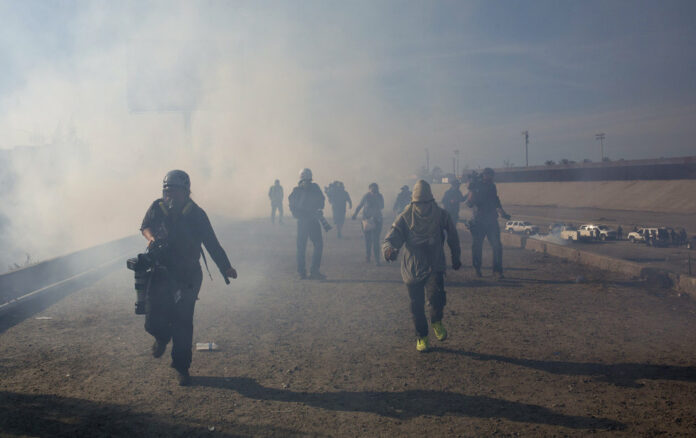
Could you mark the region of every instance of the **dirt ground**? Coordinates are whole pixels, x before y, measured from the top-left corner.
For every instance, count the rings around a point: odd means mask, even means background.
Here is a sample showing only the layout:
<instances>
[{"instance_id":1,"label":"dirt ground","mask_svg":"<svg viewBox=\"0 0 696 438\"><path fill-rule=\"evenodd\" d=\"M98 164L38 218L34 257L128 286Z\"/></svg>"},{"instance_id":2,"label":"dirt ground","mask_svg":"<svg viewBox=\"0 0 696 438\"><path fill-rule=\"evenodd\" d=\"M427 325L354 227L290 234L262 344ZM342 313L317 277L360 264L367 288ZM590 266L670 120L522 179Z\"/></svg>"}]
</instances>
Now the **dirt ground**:
<instances>
[{"instance_id":1,"label":"dirt ground","mask_svg":"<svg viewBox=\"0 0 696 438\"><path fill-rule=\"evenodd\" d=\"M194 352L192 387L178 387L167 356L153 360L149 352L152 339L143 331L144 318L133 314L132 273L121 267L37 313L29 313L0 328L0 435L5 436L506 436L585 436L590 434L627 436L692 436L696 434L696 306L689 298L630 279L521 250L505 250L506 280L494 281L486 267L484 279L476 279L470 266L469 236L463 235L465 269L448 273L445 320L451 338L440 344L431 336L433 350L427 354L417 353L407 294L396 264L378 267L366 263L358 223L348 221L345 239L339 241L333 233L326 239L323 269L329 280L323 282L295 280L294 220L282 227L260 222L215 226L241 278L226 287L212 266L214 281L205 280L196 309L194 342L216 341L220 352Z\"/></svg>"}]
</instances>

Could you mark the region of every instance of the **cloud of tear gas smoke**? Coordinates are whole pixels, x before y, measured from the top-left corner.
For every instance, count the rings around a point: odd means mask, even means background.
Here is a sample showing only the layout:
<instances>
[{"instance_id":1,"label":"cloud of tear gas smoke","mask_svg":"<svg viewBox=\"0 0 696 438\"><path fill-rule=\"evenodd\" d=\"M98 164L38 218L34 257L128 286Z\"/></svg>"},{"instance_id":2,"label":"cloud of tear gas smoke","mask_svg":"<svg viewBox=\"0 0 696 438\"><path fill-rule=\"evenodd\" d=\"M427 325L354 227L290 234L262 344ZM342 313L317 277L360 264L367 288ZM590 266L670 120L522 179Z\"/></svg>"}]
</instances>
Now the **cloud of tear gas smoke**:
<instances>
[{"instance_id":1,"label":"cloud of tear gas smoke","mask_svg":"<svg viewBox=\"0 0 696 438\"><path fill-rule=\"evenodd\" d=\"M369 80L356 77L341 82L342 89L316 90L321 67L307 68L280 35L267 40L255 25L287 26L271 13L267 20L245 18L243 8L232 14L234 26L208 26L193 2L119 8L90 2L63 23L71 34L69 52L61 63L39 62L3 100L0 131L6 133L2 146L31 145L9 151L3 165L11 177L2 190L4 224L1 233L6 252L1 267L30 253L34 259L49 257L136 232L146 207L160 194L162 177L171 168L181 168L191 173L193 197L211 213L236 218L266 216L268 208L267 190L278 177L289 195L301 167L312 167L316 181L325 186L333 179L342 179L357 198L371 181L402 183L415 166L404 151L405 128L383 113L384 109L371 90ZM23 60L21 41L15 40L14 60ZM331 99L318 98L320 92L330 92ZM392 157L389 151L402 151Z\"/></svg>"}]
</instances>

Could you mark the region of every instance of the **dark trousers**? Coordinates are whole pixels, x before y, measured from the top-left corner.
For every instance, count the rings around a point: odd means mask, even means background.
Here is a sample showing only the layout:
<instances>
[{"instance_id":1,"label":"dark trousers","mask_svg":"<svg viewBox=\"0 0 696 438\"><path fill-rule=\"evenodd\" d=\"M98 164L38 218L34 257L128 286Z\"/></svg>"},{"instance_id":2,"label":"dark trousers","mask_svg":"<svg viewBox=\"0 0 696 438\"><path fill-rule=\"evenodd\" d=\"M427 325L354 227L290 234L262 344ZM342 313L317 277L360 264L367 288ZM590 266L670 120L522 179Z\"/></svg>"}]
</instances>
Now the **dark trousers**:
<instances>
[{"instance_id":1,"label":"dark trousers","mask_svg":"<svg viewBox=\"0 0 696 438\"><path fill-rule=\"evenodd\" d=\"M427 279L417 283L407 284L407 287L410 299L410 307L417 337L424 337L428 335L428 325L425 314L425 298L429 302L430 308L430 319L431 323L441 321L443 317L443 310L446 304L446 293L444 289L444 272L433 272Z\"/></svg>"},{"instance_id":2,"label":"dark trousers","mask_svg":"<svg viewBox=\"0 0 696 438\"><path fill-rule=\"evenodd\" d=\"M370 261L372 252L375 258L375 262L380 263L380 250L381 246L380 237L383 223L382 220L375 220L375 227L371 230L367 231L363 231L364 235L366 252L366 257L367 261Z\"/></svg>"},{"instance_id":3,"label":"dark trousers","mask_svg":"<svg viewBox=\"0 0 696 438\"><path fill-rule=\"evenodd\" d=\"M271 218L273 224L275 221L276 210L278 211L279 219L279 223L283 224L283 208L282 203L277 204L273 203L272 202L271 209L272 207Z\"/></svg>"},{"instance_id":4,"label":"dark trousers","mask_svg":"<svg viewBox=\"0 0 696 438\"><path fill-rule=\"evenodd\" d=\"M200 267L192 269L186 280L177 282L170 279L167 274L158 271L154 273L148 291L145 326L145 330L160 342L166 344L172 339L172 348L171 352L172 366L179 371L186 371L190 367L192 355L193 319L195 304L202 281L202 273Z\"/></svg>"},{"instance_id":5,"label":"dark trousers","mask_svg":"<svg viewBox=\"0 0 696 438\"><path fill-rule=\"evenodd\" d=\"M333 209L333 220L337 230L337 235L338 237L342 237L342 228L344 224L345 220L346 211L344 208L343 210L337 209Z\"/></svg>"},{"instance_id":6,"label":"dark trousers","mask_svg":"<svg viewBox=\"0 0 696 438\"><path fill-rule=\"evenodd\" d=\"M489 221L487 222L474 222L471 227L472 241L472 261L473 267L477 270L481 270L483 242L487 236L493 252L493 272L503 273L502 260L502 245L500 237L500 230L497 221Z\"/></svg>"},{"instance_id":7,"label":"dark trousers","mask_svg":"<svg viewBox=\"0 0 696 438\"><path fill-rule=\"evenodd\" d=\"M310 239L313 245L312 261L310 271L312 273L319 273L323 249L323 238L320 224L317 219L298 219L297 226L297 271L302 274L306 273L306 254L307 240Z\"/></svg>"},{"instance_id":8,"label":"dark trousers","mask_svg":"<svg viewBox=\"0 0 696 438\"><path fill-rule=\"evenodd\" d=\"M459 210L453 211L455 210L446 210L449 214L452 220L455 225L455 227L459 220Z\"/></svg>"}]
</instances>

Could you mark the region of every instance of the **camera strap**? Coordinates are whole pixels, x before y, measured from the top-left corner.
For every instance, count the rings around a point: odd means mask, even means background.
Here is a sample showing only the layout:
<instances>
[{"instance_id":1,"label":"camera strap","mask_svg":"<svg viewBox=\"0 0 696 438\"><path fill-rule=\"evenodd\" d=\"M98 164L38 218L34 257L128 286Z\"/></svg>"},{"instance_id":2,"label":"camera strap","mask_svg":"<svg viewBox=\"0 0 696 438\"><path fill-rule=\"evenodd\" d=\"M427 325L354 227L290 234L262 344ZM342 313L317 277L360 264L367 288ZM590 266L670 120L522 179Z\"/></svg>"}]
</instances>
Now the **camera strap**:
<instances>
[{"instance_id":1,"label":"camera strap","mask_svg":"<svg viewBox=\"0 0 696 438\"><path fill-rule=\"evenodd\" d=\"M209 275L210 279L213 280L213 279L208 267L207 259L204 252L202 247L199 247L204 263L206 270Z\"/></svg>"}]
</instances>

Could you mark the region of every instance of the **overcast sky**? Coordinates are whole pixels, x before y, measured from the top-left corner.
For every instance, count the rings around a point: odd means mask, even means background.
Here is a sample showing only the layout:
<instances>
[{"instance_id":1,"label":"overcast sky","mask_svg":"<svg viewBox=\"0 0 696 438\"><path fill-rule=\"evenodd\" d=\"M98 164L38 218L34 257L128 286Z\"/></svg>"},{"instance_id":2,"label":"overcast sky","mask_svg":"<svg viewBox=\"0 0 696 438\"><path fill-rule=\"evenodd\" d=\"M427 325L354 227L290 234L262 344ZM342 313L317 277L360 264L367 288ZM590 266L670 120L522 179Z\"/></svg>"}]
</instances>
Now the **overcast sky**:
<instances>
[{"instance_id":1,"label":"overcast sky","mask_svg":"<svg viewBox=\"0 0 696 438\"><path fill-rule=\"evenodd\" d=\"M309 144L306 154L331 154L334 148L352 148L348 137L359 131L354 151L379 148L391 138L379 159L398 152L412 158L399 162L412 167L423 161L425 146L431 149L431 163L448 166L453 149L462 149L462 162L471 166L502 166L504 160L523 165L523 130L530 130L530 165L550 159L599 159L599 148L593 134L605 131L608 156L628 159L695 154L696 114L696 2L692 1L412 1L331 1L255 2L191 1L183 2L15 1L1 0L0 11L0 149L50 138L57 126L71 122L90 144L101 140L85 133L86 116L78 109L84 104L90 116L122 106L137 118L137 111L163 105L180 104L182 100L194 110L235 114L240 107L252 105L262 91L244 92L244 88L254 89L259 74L281 83L270 93L286 97L260 96L269 104L253 111L267 111L275 122L303 133L295 140ZM94 93L80 94L81 82L94 81L100 75L105 84L127 83L109 103L93 103ZM222 77L200 79L202 69L219 70L220 63L226 65ZM158 76L166 77L153 96L146 95ZM46 82L60 84L68 89L46 88ZM220 93L227 97L223 102L210 97ZM158 67L148 70L148 59Z\"/></svg>"}]
</instances>

